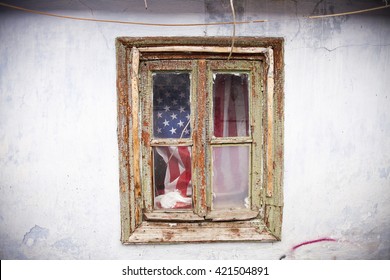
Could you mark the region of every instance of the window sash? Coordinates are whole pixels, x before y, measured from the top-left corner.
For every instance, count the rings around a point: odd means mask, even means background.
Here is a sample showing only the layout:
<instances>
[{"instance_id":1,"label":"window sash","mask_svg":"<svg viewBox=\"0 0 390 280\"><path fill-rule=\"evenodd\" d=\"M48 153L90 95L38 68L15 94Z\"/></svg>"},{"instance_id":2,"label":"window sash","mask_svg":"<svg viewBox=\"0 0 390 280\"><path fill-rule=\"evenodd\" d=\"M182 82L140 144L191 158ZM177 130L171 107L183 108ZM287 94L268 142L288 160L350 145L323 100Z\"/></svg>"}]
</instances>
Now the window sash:
<instances>
[{"instance_id":1,"label":"window sash","mask_svg":"<svg viewBox=\"0 0 390 280\"><path fill-rule=\"evenodd\" d=\"M152 147L167 146L188 146L192 147L192 154L194 151L192 136L189 138L173 139L175 138L155 138L153 131L153 96L152 92L153 80L153 73L170 72L188 72L191 78L190 93L191 114L190 118L191 134L194 126L193 108L192 104L196 90L196 84L192 81L196 75L196 63L193 61L188 61L182 60L178 61L170 60L163 61L149 61L141 63L140 75L141 87L140 91L141 101L142 137L142 146L141 150L142 156L142 182L144 209L144 218L158 219L158 213L172 213L172 211L165 209L154 209L153 158ZM190 217L187 213L181 214L181 210L176 214L185 220ZM197 192L195 184L193 182L193 191L193 195ZM157 215L151 215L154 211ZM192 170L194 168L192 162Z\"/></svg>"},{"instance_id":2,"label":"window sash","mask_svg":"<svg viewBox=\"0 0 390 280\"><path fill-rule=\"evenodd\" d=\"M238 61L200 60L170 60L146 61L141 63L141 87L140 94L141 98L142 140L142 181L145 218L151 220L168 220L171 216L173 220L194 221L201 219L233 220L245 220L249 216L253 217L260 210L260 184L253 185L253 172L249 172L248 176L249 182L249 189L250 209L220 210L212 210L211 163L211 146L244 144L250 146L250 160L248 169L253 170L253 162L261 161L261 154L251 147L258 142L254 140L254 133L258 134L261 127L254 129L252 108L258 105L260 97L251 97L259 95L260 91L256 83L261 83L260 70L262 61ZM181 139L162 139L153 137L153 112L152 77L153 73L161 73L162 71L171 72L189 72L191 79L191 121L190 121L192 137ZM153 164L152 147L165 146L191 146L193 155L192 166L193 209L184 210L154 209L153 175ZM213 77L214 73L248 73L249 135L242 137L213 137L213 114L212 97ZM219 215L220 211L231 212L228 216ZM190 212L196 214L191 216ZM258 91L257 95L253 91Z\"/></svg>"},{"instance_id":3,"label":"window sash","mask_svg":"<svg viewBox=\"0 0 390 280\"><path fill-rule=\"evenodd\" d=\"M212 190L212 179L209 175L207 186L211 186L208 190L207 201L209 211L206 218L220 221L225 220L244 220L250 217L255 218L260 212L264 211L261 199L262 175L258 168L262 168L262 152L261 131L263 130L261 119L263 110L261 84L262 86L262 65L265 63L261 60L246 61L234 60L227 61L225 60L211 60L207 62L208 92L210 92L208 100L210 110L209 115L207 137L209 145L209 153L211 156L211 148L217 146L221 147L235 145L250 145L249 182L249 192L248 196L250 205L250 209L224 209L214 210L212 206L213 195ZM221 73L243 73L248 74L249 136L227 137L218 137L214 136L213 96L213 85L214 75ZM212 174L212 161L210 155L208 158L208 169ZM255 120L259 115L260 111L260 119Z\"/></svg>"}]
</instances>

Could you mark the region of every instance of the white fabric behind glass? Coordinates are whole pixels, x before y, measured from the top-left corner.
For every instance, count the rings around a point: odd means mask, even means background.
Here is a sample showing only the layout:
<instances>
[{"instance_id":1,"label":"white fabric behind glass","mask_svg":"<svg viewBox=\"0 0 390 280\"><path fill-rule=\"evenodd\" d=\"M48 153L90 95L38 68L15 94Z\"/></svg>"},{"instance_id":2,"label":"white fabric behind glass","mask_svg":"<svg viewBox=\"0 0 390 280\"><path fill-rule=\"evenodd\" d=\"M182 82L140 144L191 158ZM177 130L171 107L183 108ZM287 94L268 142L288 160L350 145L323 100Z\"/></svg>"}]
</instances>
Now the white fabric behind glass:
<instances>
[{"instance_id":1,"label":"white fabric behind glass","mask_svg":"<svg viewBox=\"0 0 390 280\"><path fill-rule=\"evenodd\" d=\"M250 149L248 145L244 146L229 146L213 147L212 150L213 177L212 176L213 198L213 209L245 208L249 207L248 203L249 183L249 155Z\"/></svg>"}]
</instances>

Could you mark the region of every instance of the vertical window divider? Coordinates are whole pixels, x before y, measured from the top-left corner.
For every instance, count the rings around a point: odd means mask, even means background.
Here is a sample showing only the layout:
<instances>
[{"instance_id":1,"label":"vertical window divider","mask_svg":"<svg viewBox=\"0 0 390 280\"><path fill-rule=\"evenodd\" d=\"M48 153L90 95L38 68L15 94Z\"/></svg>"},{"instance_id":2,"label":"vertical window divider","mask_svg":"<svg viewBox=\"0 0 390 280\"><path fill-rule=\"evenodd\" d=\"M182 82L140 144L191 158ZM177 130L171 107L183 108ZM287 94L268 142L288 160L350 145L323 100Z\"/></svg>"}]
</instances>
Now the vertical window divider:
<instances>
[{"instance_id":1,"label":"vertical window divider","mask_svg":"<svg viewBox=\"0 0 390 280\"><path fill-rule=\"evenodd\" d=\"M196 80L197 90L196 94L193 94L194 107L196 107L194 111L193 118L197 118L194 122L193 139L193 151L196 152L197 156L193 161L193 174L196 196L194 196L194 200L195 212L200 216L205 216L207 212L207 191L206 187L207 183L207 179L205 170L207 161L205 148L205 145L208 145L206 133L207 126L205 122L208 113L207 108L207 95L206 60L201 59L197 61L197 74Z\"/></svg>"}]
</instances>

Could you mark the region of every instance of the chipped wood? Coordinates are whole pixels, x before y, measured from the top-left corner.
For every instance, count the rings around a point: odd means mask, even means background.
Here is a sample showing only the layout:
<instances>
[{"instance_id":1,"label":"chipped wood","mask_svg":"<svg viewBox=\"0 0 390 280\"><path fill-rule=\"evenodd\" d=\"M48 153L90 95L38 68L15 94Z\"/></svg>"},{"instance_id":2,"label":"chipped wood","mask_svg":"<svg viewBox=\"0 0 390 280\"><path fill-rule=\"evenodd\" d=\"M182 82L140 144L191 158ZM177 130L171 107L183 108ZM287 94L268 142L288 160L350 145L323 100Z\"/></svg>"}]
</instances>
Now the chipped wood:
<instances>
[{"instance_id":1,"label":"chipped wood","mask_svg":"<svg viewBox=\"0 0 390 280\"><path fill-rule=\"evenodd\" d=\"M284 95L283 91L284 77L283 43L282 43L273 46L274 70L273 72L274 76L274 95L273 100L274 104L273 113L274 120L273 125L274 125L273 138L273 191L272 196L267 196L264 201L265 205L265 211L264 219L270 231L279 241L281 237L283 210L283 146L284 124Z\"/></svg>"},{"instance_id":2,"label":"chipped wood","mask_svg":"<svg viewBox=\"0 0 390 280\"><path fill-rule=\"evenodd\" d=\"M149 47L139 47L140 52L197 52L220 53L230 53L232 50L232 53L247 53L251 54L260 53L264 53L268 51L268 48L250 47L232 47L234 48L229 47L199 46L183 46L171 46Z\"/></svg>"},{"instance_id":3,"label":"chipped wood","mask_svg":"<svg viewBox=\"0 0 390 280\"><path fill-rule=\"evenodd\" d=\"M143 244L154 243L163 243L204 242L212 242L241 241L243 240L250 241L273 242L278 240L273 235L269 233L263 224L260 222L245 221L247 222L214 222L192 223L161 223L143 222L141 226L136 230L126 243L130 244L139 243Z\"/></svg>"},{"instance_id":4,"label":"chipped wood","mask_svg":"<svg viewBox=\"0 0 390 280\"><path fill-rule=\"evenodd\" d=\"M141 175L140 172L140 147L139 110L139 87L138 83L139 75L138 76L139 68L139 52L137 48L133 47L131 51L131 59L132 63L130 69L131 91L131 126L133 147L132 154L131 153L133 163L132 165L133 169L134 191L134 203L129 206L135 209L133 209L135 221L135 227L142 222L142 214L141 210L142 200Z\"/></svg>"},{"instance_id":5,"label":"chipped wood","mask_svg":"<svg viewBox=\"0 0 390 280\"><path fill-rule=\"evenodd\" d=\"M195 214L191 211L182 212L172 211L159 212L155 211L155 212L148 213L144 213L144 216L145 220L152 221L169 221L173 222L194 221L202 221L205 219L204 218L196 214Z\"/></svg>"},{"instance_id":6,"label":"chipped wood","mask_svg":"<svg viewBox=\"0 0 390 280\"><path fill-rule=\"evenodd\" d=\"M151 146L174 146L172 145L179 146L192 146L193 143L192 139L152 139L150 143Z\"/></svg>"},{"instance_id":7,"label":"chipped wood","mask_svg":"<svg viewBox=\"0 0 390 280\"><path fill-rule=\"evenodd\" d=\"M266 99L267 105L267 151L266 155L267 169L267 186L266 188L267 196L272 196L273 192L274 176L274 153L273 149L274 137L274 60L272 47L268 49L267 56L268 65L267 84L267 101Z\"/></svg>"},{"instance_id":8,"label":"chipped wood","mask_svg":"<svg viewBox=\"0 0 390 280\"><path fill-rule=\"evenodd\" d=\"M227 209L225 210L214 210L208 213L205 218L206 220L217 221L241 221L250 220L256 218L260 212L247 209L233 209L231 210Z\"/></svg>"},{"instance_id":9,"label":"chipped wood","mask_svg":"<svg viewBox=\"0 0 390 280\"><path fill-rule=\"evenodd\" d=\"M153 159L151 147L152 129L152 121L151 117L153 113L152 108L152 98L149 93L152 87L152 75L148 69L147 64L143 63L140 63L140 97L142 128L141 138L142 154L141 167L142 165L142 186L144 211L152 211L154 204L153 195L154 197L153 188L153 182L152 178L153 170Z\"/></svg>"},{"instance_id":10,"label":"chipped wood","mask_svg":"<svg viewBox=\"0 0 390 280\"><path fill-rule=\"evenodd\" d=\"M226 37L170 37L161 36L157 37L118 37L116 40L125 46L130 47L134 46L137 47L169 46L185 45L186 46L218 46L229 47L230 51L231 38L230 36ZM238 47L262 47L266 48L270 46L275 47L279 46L283 40L282 38L272 37L240 37L236 39L235 46Z\"/></svg>"},{"instance_id":11,"label":"chipped wood","mask_svg":"<svg viewBox=\"0 0 390 280\"><path fill-rule=\"evenodd\" d=\"M272 235L279 240L281 239L282 221L283 213L282 215L283 210L283 206L270 205L266 205L265 210L265 219L264 221L267 227L267 228Z\"/></svg>"},{"instance_id":12,"label":"chipped wood","mask_svg":"<svg viewBox=\"0 0 390 280\"><path fill-rule=\"evenodd\" d=\"M119 178L120 193L121 231L121 238L122 242L126 241L131 232L130 195L130 170L128 164L129 160L128 156L130 147L129 146L129 130L128 115L129 111L128 96L128 91L129 91L127 66L126 62L128 59L126 48L116 41L117 55L117 92L118 114L118 127L117 131L118 135L119 159L119 165L120 169Z\"/></svg>"},{"instance_id":13,"label":"chipped wood","mask_svg":"<svg viewBox=\"0 0 390 280\"><path fill-rule=\"evenodd\" d=\"M139 94L138 81L139 59L139 51L135 48L131 49L132 63L130 77L131 75L131 84L132 94L131 98L132 104L131 103L132 109L132 135L135 136L132 140L133 142L133 150L134 176L135 188L138 193L136 194L140 195L141 191L140 181L140 151L139 128Z\"/></svg>"},{"instance_id":14,"label":"chipped wood","mask_svg":"<svg viewBox=\"0 0 390 280\"><path fill-rule=\"evenodd\" d=\"M156 60L154 61L165 60L197 60L201 59L214 60L226 60L226 53L183 53L179 52L159 53L155 53L152 52L148 53L141 53L141 60L145 61L149 61ZM235 53L234 56L234 60L240 61L241 60L249 61L250 60L263 60L265 56L261 53L256 54L242 53Z\"/></svg>"},{"instance_id":15,"label":"chipped wood","mask_svg":"<svg viewBox=\"0 0 390 280\"><path fill-rule=\"evenodd\" d=\"M262 208L261 198L262 192L264 192L263 168L264 164L263 141L263 133L264 129L262 120L264 111L263 104L262 86L264 82L262 72L264 67L262 61L256 61L252 63L253 70L252 71L250 87L250 94L252 98L252 111L251 132L253 141L252 146L252 171L251 182L252 188L251 195L252 204L251 206L252 210L258 210Z\"/></svg>"},{"instance_id":16,"label":"chipped wood","mask_svg":"<svg viewBox=\"0 0 390 280\"><path fill-rule=\"evenodd\" d=\"M194 143L193 150L193 154L196 154L196 157L193 157L193 182L195 197L194 195L195 212L200 216L205 216L207 209L207 205L206 198L207 192L206 188L207 186L206 171L206 150L205 145L207 140L206 137L206 128L205 124L208 112L207 109L207 103L208 93L206 89L206 60L199 60L197 63L197 83L196 81L197 95L193 94L191 101L194 103L195 107L194 113L192 117L193 118L193 139ZM195 117L198 121L194 121Z\"/></svg>"},{"instance_id":17,"label":"chipped wood","mask_svg":"<svg viewBox=\"0 0 390 280\"><path fill-rule=\"evenodd\" d=\"M211 144L219 145L220 144L239 144L252 143L253 141L253 139L252 138L244 137L229 137L217 138L213 137L210 141Z\"/></svg>"},{"instance_id":18,"label":"chipped wood","mask_svg":"<svg viewBox=\"0 0 390 280\"><path fill-rule=\"evenodd\" d=\"M157 72L166 71L178 72L187 71L192 71L193 69L192 61L187 59L188 60L170 60L158 59L160 60L152 61L144 61L140 62L143 63L148 66L147 67L149 71L153 71Z\"/></svg>"}]
</instances>

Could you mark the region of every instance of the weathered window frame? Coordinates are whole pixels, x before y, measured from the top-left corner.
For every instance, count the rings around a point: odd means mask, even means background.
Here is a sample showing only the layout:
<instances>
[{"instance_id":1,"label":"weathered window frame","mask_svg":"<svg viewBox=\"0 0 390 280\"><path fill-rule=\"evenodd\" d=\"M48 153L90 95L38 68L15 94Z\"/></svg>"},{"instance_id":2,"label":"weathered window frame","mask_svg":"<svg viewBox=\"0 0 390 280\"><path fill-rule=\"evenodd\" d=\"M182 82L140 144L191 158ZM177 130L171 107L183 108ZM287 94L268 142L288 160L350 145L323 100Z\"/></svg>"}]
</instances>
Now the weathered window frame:
<instances>
[{"instance_id":1,"label":"weathered window frame","mask_svg":"<svg viewBox=\"0 0 390 280\"><path fill-rule=\"evenodd\" d=\"M205 195L200 195L205 192L205 183L195 192L202 198L195 201L197 211L205 214L206 218L200 218L192 213L155 213L146 211L145 198L147 190L148 178L142 178L141 171L148 164L146 160L151 136L147 128L149 124L144 122L149 111L141 109L144 101L140 100L140 87L147 83L145 75L140 75L142 62L178 59L192 60L205 69L208 60L226 60L230 50L231 38L162 37L156 38L136 38L122 37L116 39L117 59L118 127L121 212L121 240L123 244L144 243L207 242L230 241L254 241L271 242L280 240L281 236L283 201L283 140L284 106L283 79L284 75L283 62L283 38L258 38L252 37L238 38L232 51L231 59L252 61L262 60L261 75L253 84L261 95L256 97L260 99L260 108L252 110L253 118L261 128L253 137L257 139L255 152L262 159L252 167L253 184L259 185L258 200L258 213L254 216L247 212L242 215L250 215L235 221L235 216L226 212L222 220L220 215L206 217L205 208ZM194 141L205 141L205 124L194 123ZM205 168L205 151L200 151L194 161L195 168ZM204 71L197 73L197 83L202 83L204 89L207 78ZM206 104L207 100L193 100L201 104ZM195 180L203 181L207 178L195 178ZM206 114L199 109L200 114Z\"/></svg>"}]
</instances>

